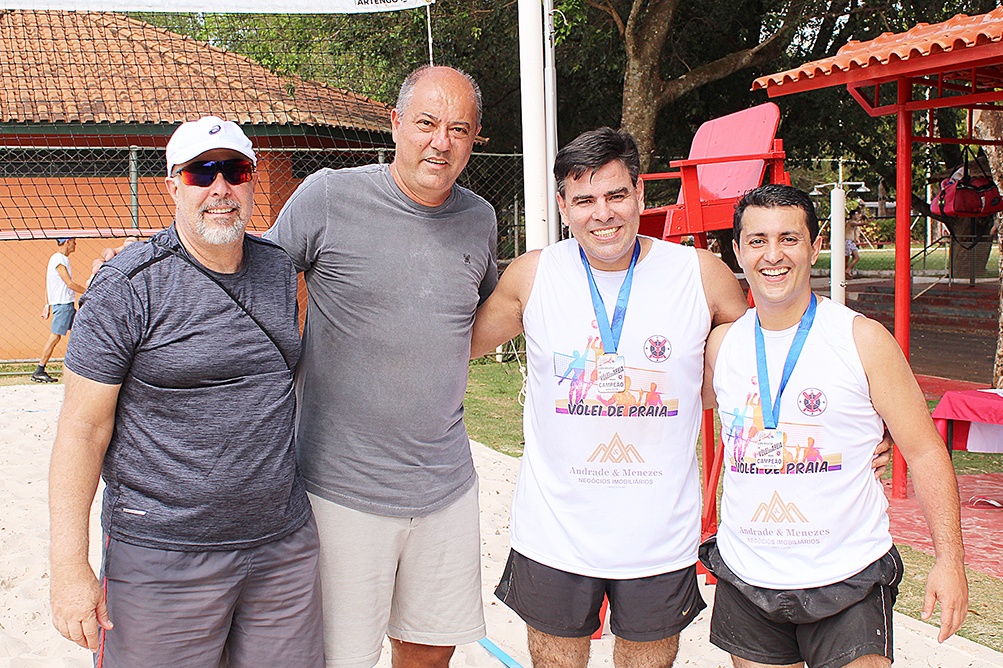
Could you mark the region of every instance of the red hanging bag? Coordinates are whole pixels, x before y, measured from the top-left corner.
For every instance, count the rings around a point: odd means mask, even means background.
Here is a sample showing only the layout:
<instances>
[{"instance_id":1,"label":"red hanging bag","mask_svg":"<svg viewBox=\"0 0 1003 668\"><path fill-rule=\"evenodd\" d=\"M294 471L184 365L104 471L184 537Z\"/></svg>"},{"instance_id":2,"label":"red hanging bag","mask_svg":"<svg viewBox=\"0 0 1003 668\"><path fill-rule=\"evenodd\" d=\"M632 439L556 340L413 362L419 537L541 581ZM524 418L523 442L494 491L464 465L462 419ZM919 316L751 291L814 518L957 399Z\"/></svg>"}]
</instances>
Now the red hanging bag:
<instances>
[{"instance_id":1,"label":"red hanging bag","mask_svg":"<svg viewBox=\"0 0 1003 668\"><path fill-rule=\"evenodd\" d=\"M978 177L969 173L969 148L964 146L963 152L965 159L963 173L960 179L948 178L941 182L941 189L931 204L931 210L934 214L949 217L984 217L1003 210L1003 202L997 186L981 166L977 159L975 161L983 175Z\"/></svg>"}]
</instances>

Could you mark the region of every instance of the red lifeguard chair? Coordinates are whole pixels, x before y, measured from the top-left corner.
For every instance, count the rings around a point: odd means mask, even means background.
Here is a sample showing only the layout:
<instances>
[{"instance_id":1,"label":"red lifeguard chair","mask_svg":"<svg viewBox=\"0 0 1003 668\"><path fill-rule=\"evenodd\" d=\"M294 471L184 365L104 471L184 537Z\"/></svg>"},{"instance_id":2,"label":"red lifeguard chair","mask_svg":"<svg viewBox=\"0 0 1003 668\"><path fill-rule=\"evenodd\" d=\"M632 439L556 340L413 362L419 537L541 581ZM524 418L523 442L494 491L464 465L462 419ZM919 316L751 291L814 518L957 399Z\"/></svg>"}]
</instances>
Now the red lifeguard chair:
<instances>
[{"instance_id":1,"label":"red lifeguard chair","mask_svg":"<svg viewBox=\"0 0 1003 668\"><path fill-rule=\"evenodd\" d=\"M707 231L731 228L734 205L743 194L765 182L791 185L790 174L784 170L784 153L782 140L775 138L780 116L779 108L775 103L769 102L705 122L700 127L693 138L688 159L672 161L669 166L680 171L640 175L646 181L676 178L682 179L677 204L646 209L641 216L640 233L657 238L678 242L691 235L697 247L707 248Z\"/></svg>"},{"instance_id":2,"label":"red lifeguard chair","mask_svg":"<svg viewBox=\"0 0 1003 668\"><path fill-rule=\"evenodd\" d=\"M791 185L790 175L784 168L783 140L776 138L780 115L778 105L769 102L702 123L693 139L688 159L671 161L669 166L680 171L641 175L645 181L674 178L682 179L677 204L646 209L641 215L639 233L679 243L686 237L692 237L697 248L708 248L707 231L731 229L735 204L744 193L766 182ZM722 464L722 450L714 447L718 440L714 432L713 410L706 410L703 417L702 434L704 470L704 509L702 519L702 535L705 539L717 531L716 490Z\"/></svg>"}]
</instances>

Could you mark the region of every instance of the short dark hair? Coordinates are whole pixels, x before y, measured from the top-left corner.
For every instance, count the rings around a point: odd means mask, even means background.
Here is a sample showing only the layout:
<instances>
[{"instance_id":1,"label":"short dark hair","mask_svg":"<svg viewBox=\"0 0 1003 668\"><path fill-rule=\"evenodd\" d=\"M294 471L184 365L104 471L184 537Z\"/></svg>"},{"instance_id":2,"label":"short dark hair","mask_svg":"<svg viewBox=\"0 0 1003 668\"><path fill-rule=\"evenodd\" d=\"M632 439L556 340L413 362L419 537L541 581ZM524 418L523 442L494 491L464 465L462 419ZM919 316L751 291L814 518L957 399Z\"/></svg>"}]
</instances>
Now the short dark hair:
<instances>
[{"instance_id":1,"label":"short dark hair","mask_svg":"<svg viewBox=\"0 0 1003 668\"><path fill-rule=\"evenodd\" d=\"M640 169L640 162L638 149L634 138L625 130L614 130L608 127L602 127L581 134L557 153L554 165L554 173L556 180L558 193L563 197L565 193L565 182L568 176L577 179L587 172L597 170L615 160L624 165L630 176L632 183L636 186Z\"/></svg>"},{"instance_id":2,"label":"short dark hair","mask_svg":"<svg viewBox=\"0 0 1003 668\"><path fill-rule=\"evenodd\" d=\"M453 70L463 77L471 87L476 104L476 121L479 128L481 123L483 107L482 96L479 86L472 77L461 69L453 67L424 65L411 72L405 79L399 91L396 107L398 113L403 114L407 109L413 97L414 88L419 81L433 69L443 68Z\"/></svg>"},{"instance_id":3,"label":"short dark hair","mask_svg":"<svg viewBox=\"0 0 1003 668\"><path fill-rule=\"evenodd\" d=\"M740 242L742 227L742 218L745 211L748 207L774 208L779 207L792 207L800 209L805 214L805 221L809 232L811 244L815 242L819 231L819 225L816 211L813 203L807 193L788 185L778 184L770 184L756 188L745 193L737 203L734 210L733 225L733 234L736 242Z\"/></svg>"}]
</instances>

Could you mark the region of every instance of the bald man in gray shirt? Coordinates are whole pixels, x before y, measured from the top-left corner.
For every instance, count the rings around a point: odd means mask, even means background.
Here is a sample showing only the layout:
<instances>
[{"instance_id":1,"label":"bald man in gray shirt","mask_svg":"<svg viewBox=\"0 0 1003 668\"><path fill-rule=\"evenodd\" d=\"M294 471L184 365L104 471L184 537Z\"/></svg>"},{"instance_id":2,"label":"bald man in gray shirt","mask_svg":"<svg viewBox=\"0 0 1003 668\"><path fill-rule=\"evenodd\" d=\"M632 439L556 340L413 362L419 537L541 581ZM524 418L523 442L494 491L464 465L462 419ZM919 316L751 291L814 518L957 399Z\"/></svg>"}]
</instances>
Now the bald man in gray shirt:
<instances>
[{"instance_id":1,"label":"bald man in gray shirt","mask_svg":"<svg viewBox=\"0 0 1003 668\"><path fill-rule=\"evenodd\" d=\"M378 662L384 635L391 637L395 667L446 666L455 646L484 637L479 565L480 549L476 479L462 414L474 310L497 284L495 214L488 202L454 183L467 162L480 124L480 95L473 80L452 68L428 67L412 73L405 82L390 119L397 150L392 164L318 172L307 179L290 198L266 237L286 248L310 293L301 359L296 378L299 407L296 439L299 458L320 530L325 622L325 653L329 665L368 668Z\"/></svg>"}]
</instances>

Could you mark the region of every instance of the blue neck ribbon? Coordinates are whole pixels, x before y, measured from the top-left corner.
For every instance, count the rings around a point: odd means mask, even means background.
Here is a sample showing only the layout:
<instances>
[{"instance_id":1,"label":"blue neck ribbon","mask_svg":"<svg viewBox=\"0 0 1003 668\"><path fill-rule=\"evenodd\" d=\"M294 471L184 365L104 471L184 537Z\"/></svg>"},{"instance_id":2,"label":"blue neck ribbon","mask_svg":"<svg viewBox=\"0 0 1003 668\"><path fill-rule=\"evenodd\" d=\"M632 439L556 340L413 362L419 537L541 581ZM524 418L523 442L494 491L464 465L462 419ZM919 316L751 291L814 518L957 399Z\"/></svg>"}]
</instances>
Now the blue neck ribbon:
<instances>
[{"instance_id":1,"label":"blue neck ribbon","mask_svg":"<svg viewBox=\"0 0 1003 668\"><path fill-rule=\"evenodd\" d=\"M771 429L776 429L779 422L779 417L781 397L797 362L814 319L817 306L817 298L812 292L810 302L807 310L802 316L786 359L780 384L775 403L772 400L766 360L765 342L758 314L755 321L755 337L758 373L764 427Z\"/></svg>"},{"instance_id":2,"label":"blue neck ribbon","mask_svg":"<svg viewBox=\"0 0 1003 668\"><path fill-rule=\"evenodd\" d=\"M597 288L593 274L584 251L579 245L580 256L588 278L594 310L605 353L615 354L618 348L631 287L634 268L638 260L640 252L640 243L636 238L631 261L619 292L613 315L612 321L609 320L603 300Z\"/></svg>"}]
</instances>

